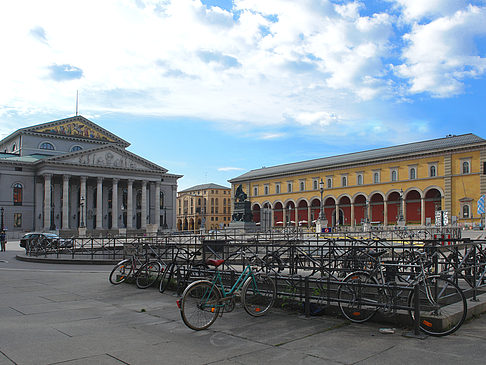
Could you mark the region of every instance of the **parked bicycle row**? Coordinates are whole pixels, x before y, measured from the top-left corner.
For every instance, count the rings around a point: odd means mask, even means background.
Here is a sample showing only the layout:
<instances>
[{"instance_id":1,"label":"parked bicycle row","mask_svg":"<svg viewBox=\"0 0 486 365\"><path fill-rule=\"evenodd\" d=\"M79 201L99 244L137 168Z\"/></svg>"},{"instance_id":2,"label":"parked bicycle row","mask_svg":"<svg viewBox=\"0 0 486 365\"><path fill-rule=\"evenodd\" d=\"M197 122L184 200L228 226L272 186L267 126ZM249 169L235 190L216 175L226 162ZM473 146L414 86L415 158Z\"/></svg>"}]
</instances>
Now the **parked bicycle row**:
<instances>
[{"instance_id":1,"label":"parked bicycle row","mask_svg":"<svg viewBox=\"0 0 486 365\"><path fill-rule=\"evenodd\" d=\"M486 263L482 242L458 242L444 246L441 241L421 242L394 242L379 240L336 240L317 245L306 242L247 242L234 244L230 242L209 240L200 245L167 244L163 245L126 245L125 250L128 257L115 266L109 280L115 285L132 277L139 288L145 288L156 284L162 293L169 287L182 295L179 305L184 322L193 329L208 328L220 314L233 310L238 299L250 314L259 315L266 313L275 300L282 302L286 298L292 298L305 304L306 309L313 306L338 306L342 314L351 321L362 322L370 319L379 310L393 313L406 312L413 321L417 320L421 330L432 335L447 335L457 330L465 320L467 313L467 298L477 296L484 285ZM192 314L188 317L189 302ZM192 324L191 319L199 321ZM250 302L254 309L249 309Z\"/></svg>"}]
</instances>

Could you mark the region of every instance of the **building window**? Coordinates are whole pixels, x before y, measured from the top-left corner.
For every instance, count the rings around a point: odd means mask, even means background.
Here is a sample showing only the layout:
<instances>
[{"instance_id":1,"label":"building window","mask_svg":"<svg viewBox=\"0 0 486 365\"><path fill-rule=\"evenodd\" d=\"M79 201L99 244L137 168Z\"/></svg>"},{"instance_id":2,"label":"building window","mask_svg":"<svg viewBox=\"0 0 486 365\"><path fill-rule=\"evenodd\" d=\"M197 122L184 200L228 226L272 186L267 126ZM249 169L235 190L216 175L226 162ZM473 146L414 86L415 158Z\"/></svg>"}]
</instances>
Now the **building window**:
<instances>
[{"instance_id":1,"label":"building window","mask_svg":"<svg viewBox=\"0 0 486 365\"><path fill-rule=\"evenodd\" d=\"M470 218L470 206L468 205L464 205L463 208L463 218Z\"/></svg>"},{"instance_id":2,"label":"building window","mask_svg":"<svg viewBox=\"0 0 486 365\"><path fill-rule=\"evenodd\" d=\"M254 194L252 195L257 196L258 196L258 187L254 187Z\"/></svg>"},{"instance_id":3,"label":"building window","mask_svg":"<svg viewBox=\"0 0 486 365\"><path fill-rule=\"evenodd\" d=\"M71 152L74 152L79 151L83 149L81 146L77 145L76 145L71 148Z\"/></svg>"},{"instance_id":4,"label":"building window","mask_svg":"<svg viewBox=\"0 0 486 365\"><path fill-rule=\"evenodd\" d=\"M318 190L318 179L314 179L313 182L313 190Z\"/></svg>"},{"instance_id":5,"label":"building window","mask_svg":"<svg viewBox=\"0 0 486 365\"><path fill-rule=\"evenodd\" d=\"M280 184L276 184L275 187L276 194L279 194L280 192Z\"/></svg>"},{"instance_id":6,"label":"building window","mask_svg":"<svg viewBox=\"0 0 486 365\"><path fill-rule=\"evenodd\" d=\"M462 163L462 174L469 174L470 172L470 163L469 161L465 161L463 162Z\"/></svg>"},{"instance_id":7,"label":"building window","mask_svg":"<svg viewBox=\"0 0 486 365\"><path fill-rule=\"evenodd\" d=\"M11 150L13 152L15 152L16 148L16 144L13 144Z\"/></svg>"},{"instance_id":8,"label":"building window","mask_svg":"<svg viewBox=\"0 0 486 365\"><path fill-rule=\"evenodd\" d=\"M437 174L436 167L435 165L431 165L429 171L430 173L430 177L435 177Z\"/></svg>"},{"instance_id":9,"label":"building window","mask_svg":"<svg viewBox=\"0 0 486 365\"><path fill-rule=\"evenodd\" d=\"M264 186L264 191L265 195L268 195L269 193L269 186L267 185Z\"/></svg>"},{"instance_id":10,"label":"building window","mask_svg":"<svg viewBox=\"0 0 486 365\"><path fill-rule=\"evenodd\" d=\"M161 209L164 208L164 193L162 192L160 192L160 207ZM200 202L199 203L200 205Z\"/></svg>"},{"instance_id":11,"label":"building window","mask_svg":"<svg viewBox=\"0 0 486 365\"><path fill-rule=\"evenodd\" d=\"M20 213L14 213L14 228L21 228L22 226L22 214Z\"/></svg>"},{"instance_id":12,"label":"building window","mask_svg":"<svg viewBox=\"0 0 486 365\"><path fill-rule=\"evenodd\" d=\"M358 174L357 177L357 185L362 185L363 183L363 176L362 174Z\"/></svg>"},{"instance_id":13,"label":"building window","mask_svg":"<svg viewBox=\"0 0 486 365\"><path fill-rule=\"evenodd\" d=\"M287 185L287 190L289 193L292 192L292 183L289 182Z\"/></svg>"},{"instance_id":14,"label":"building window","mask_svg":"<svg viewBox=\"0 0 486 365\"><path fill-rule=\"evenodd\" d=\"M300 191L305 191L305 183L304 181L300 181Z\"/></svg>"},{"instance_id":15,"label":"building window","mask_svg":"<svg viewBox=\"0 0 486 365\"><path fill-rule=\"evenodd\" d=\"M342 186L345 187L347 186L347 178L346 176L342 176Z\"/></svg>"},{"instance_id":16,"label":"building window","mask_svg":"<svg viewBox=\"0 0 486 365\"><path fill-rule=\"evenodd\" d=\"M374 172L373 175L373 181L375 184L380 182L380 176L378 172Z\"/></svg>"},{"instance_id":17,"label":"building window","mask_svg":"<svg viewBox=\"0 0 486 365\"><path fill-rule=\"evenodd\" d=\"M17 183L13 185L13 201L14 205L18 205L16 206L22 205L22 192L23 188L21 184L19 183Z\"/></svg>"},{"instance_id":18,"label":"building window","mask_svg":"<svg viewBox=\"0 0 486 365\"><path fill-rule=\"evenodd\" d=\"M411 181L412 180L416 179L416 169L413 167L411 167L409 173Z\"/></svg>"},{"instance_id":19,"label":"building window","mask_svg":"<svg viewBox=\"0 0 486 365\"><path fill-rule=\"evenodd\" d=\"M396 169L395 169L391 171L391 180L392 182L396 182L398 179L398 174Z\"/></svg>"},{"instance_id":20,"label":"building window","mask_svg":"<svg viewBox=\"0 0 486 365\"><path fill-rule=\"evenodd\" d=\"M332 178L327 178L327 187L328 189L332 188Z\"/></svg>"},{"instance_id":21,"label":"building window","mask_svg":"<svg viewBox=\"0 0 486 365\"><path fill-rule=\"evenodd\" d=\"M48 142L43 142L40 146L39 148L41 149L50 150L55 150L54 145Z\"/></svg>"}]
</instances>

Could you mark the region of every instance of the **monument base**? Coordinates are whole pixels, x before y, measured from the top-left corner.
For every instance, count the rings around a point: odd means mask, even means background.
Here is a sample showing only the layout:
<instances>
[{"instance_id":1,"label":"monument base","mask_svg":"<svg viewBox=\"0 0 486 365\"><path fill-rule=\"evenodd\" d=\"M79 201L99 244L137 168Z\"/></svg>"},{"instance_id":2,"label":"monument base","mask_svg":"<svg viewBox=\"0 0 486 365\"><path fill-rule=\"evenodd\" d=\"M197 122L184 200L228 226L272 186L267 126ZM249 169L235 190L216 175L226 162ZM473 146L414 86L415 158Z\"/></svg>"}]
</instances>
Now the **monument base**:
<instances>
[{"instance_id":1,"label":"monument base","mask_svg":"<svg viewBox=\"0 0 486 365\"><path fill-rule=\"evenodd\" d=\"M231 230L254 231L258 230L257 229L257 226L255 222L231 221L233 222L230 222L227 228Z\"/></svg>"},{"instance_id":2,"label":"monument base","mask_svg":"<svg viewBox=\"0 0 486 365\"><path fill-rule=\"evenodd\" d=\"M316 232L318 233L322 233L324 228L327 228L328 224L328 220L326 219L318 219L316 222Z\"/></svg>"},{"instance_id":3,"label":"monument base","mask_svg":"<svg viewBox=\"0 0 486 365\"><path fill-rule=\"evenodd\" d=\"M363 232L369 232L371 229L371 224L369 223L363 223L362 228Z\"/></svg>"},{"instance_id":4,"label":"monument base","mask_svg":"<svg viewBox=\"0 0 486 365\"><path fill-rule=\"evenodd\" d=\"M398 220L397 222L397 226L401 227L405 227L406 225L406 224L405 220L401 219L403 220Z\"/></svg>"}]
</instances>

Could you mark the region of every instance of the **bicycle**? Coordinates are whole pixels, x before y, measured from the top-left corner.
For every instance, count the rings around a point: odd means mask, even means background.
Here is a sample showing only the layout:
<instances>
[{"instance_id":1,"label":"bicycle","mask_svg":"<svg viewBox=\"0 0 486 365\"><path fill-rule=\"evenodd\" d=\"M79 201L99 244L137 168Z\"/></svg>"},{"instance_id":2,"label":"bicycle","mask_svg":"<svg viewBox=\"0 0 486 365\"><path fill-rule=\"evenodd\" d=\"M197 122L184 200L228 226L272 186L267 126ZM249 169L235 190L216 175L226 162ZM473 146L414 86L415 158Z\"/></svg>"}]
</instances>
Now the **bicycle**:
<instances>
[{"instance_id":1,"label":"bicycle","mask_svg":"<svg viewBox=\"0 0 486 365\"><path fill-rule=\"evenodd\" d=\"M111 284L116 285L120 284L132 276L136 278L137 287L142 288L146 288L153 284L157 279L163 266L157 261L154 260L143 262L138 257L135 250L129 258L119 261L112 270L109 276L109 280Z\"/></svg>"},{"instance_id":2,"label":"bicycle","mask_svg":"<svg viewBox=\"0 0 486 365\"><path fill-rule=\"evenodd\" d=\"M162 273L159 286L159 292L163 293L167 288L171 282L173 276L175 275L177 279L177 286L176 291L179 295L187 285L191 278L199 278L204 277L204 275L209 268L208 265L202 262L195 262L197 256L201 255L200 250L197 250L192 253L180 247L175 247L176 251L175 255L173 255L171 261L166 266ZM182 259L186 263L183 265L179 264ZM184 274L181 273L185 270ZM183 255L180 255L182 251Z\"/></svg>"},{"instance_id":3,"label":"bicycle","mask_svg":"<svg viewBox=\"0 0 486 365\"><path fill-rule=\"evenodd\" d=\"M276 297L276 287L274 282L267 274L261 273L254 273L251 264L248 264L241 273L229 291L225 290L221 274L217 268L226 261L210 259L207 264L215 267L215 273L211 281L207 280L199 280L189 285L184 291L181 298L177 303L180 310L183 322L190 328L194 330L202 330L207 328L212 325L220 314L234 310L236 303L235 297L237 292L241 289L241 302L246 312L252 316L258 317L264 315L272 307Z\"/></svg>"},{"instance_id":4,"label":"bicycle","mask_svg":"<svg viewBox=\"0 0 486 365\"><path fill-rule=\"evenodd\" d=\"M425 261L425 253L417 253L413 264L413 269L407 278L400 278L406 284L398 286L395 281L397 272L395 264L384 264L380 258L388 251L369 251L368 256L374 261L374 267L367 271L362 270L353 272L347 275L339 286L337 294L339 307L343 315L349 320L356 323L362 323L372 318L380 308L394 312L399 309L407 310L410 317L414 321L415 315L413 308L415 296L413 289L417 284L419 289L420 320L419 327L424 333L435 336L445 336L454 332L464 323L467 313L467 302L462 290L452 281L440 275L429 275L427 268L430 262ZM397 304L409 290L405 306ZM386 272L386 265L391 268Z\"/></svg>"}]
</instances>

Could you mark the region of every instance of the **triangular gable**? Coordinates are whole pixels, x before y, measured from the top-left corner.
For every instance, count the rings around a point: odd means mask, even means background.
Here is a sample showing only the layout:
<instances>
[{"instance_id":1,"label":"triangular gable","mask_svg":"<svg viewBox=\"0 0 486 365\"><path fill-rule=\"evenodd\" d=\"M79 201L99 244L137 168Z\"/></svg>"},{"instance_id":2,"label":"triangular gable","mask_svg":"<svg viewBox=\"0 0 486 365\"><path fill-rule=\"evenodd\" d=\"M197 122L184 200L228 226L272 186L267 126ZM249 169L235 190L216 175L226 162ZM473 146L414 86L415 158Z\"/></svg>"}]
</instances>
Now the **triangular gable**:
<instances>
[{"instance_id":1,"label":"triangular gable","mask_svg":"<svg viewBox=\"0 0 486 365\"><path fill-rule=\"evenodd\" d=\"M61 136L77 137L79 138L95 140L119 144L125 147L131 145L127 142L87 119L81 116L74 116L76 117L67 118L30 127L24 128L21 130L24 132L29 132L47 134Z\"/></svg>"},{"instance_id":2,"label":"triangular gable","mask_svg":"<svg viewBox=\"0 0 486 365\"><path fill-rule=\"evenodd\" d=\"M132 153L125 150L115 145L106 145L100 147L87 150L82 150L59 156L52 157L44 159L39 163L58 163L78 166L99 167L106 169L112 168L117 169L122 169L142 171L159 172L166 173L168 170Z\"/></svg>"}]
</instances>

